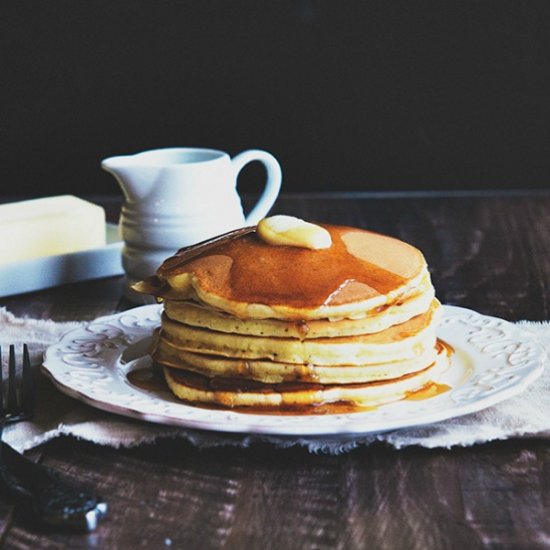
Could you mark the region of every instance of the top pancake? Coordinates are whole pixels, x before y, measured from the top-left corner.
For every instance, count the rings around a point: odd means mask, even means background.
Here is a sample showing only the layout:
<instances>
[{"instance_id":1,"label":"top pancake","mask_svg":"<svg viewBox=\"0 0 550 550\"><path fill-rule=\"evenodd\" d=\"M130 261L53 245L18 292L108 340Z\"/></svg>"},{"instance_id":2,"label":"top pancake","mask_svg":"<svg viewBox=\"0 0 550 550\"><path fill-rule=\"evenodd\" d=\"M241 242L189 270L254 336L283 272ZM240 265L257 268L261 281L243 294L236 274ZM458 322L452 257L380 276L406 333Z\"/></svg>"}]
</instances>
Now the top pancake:
<instances>
[{"instance_id":1,"label":"top pancake","mask_svg":"<svg viewBox=\"0 0 550 550\"><path fill-rule=\"evenodd\" d=\"M316 250L267 244L254 233L249 233L208 248L189 260L185 260L185 249L166 261L159 269L155 280L142 282L138 287L139 291L174 300L190 299L199 301L241 318L310 319L339 318L355 318L364 316L369 310L412 294L427 274L426 262L421 252L412 246L397 239L360 229L340 226L323 225L331 234L332 244L328 249Z\"/></svg>"}]
</instances>

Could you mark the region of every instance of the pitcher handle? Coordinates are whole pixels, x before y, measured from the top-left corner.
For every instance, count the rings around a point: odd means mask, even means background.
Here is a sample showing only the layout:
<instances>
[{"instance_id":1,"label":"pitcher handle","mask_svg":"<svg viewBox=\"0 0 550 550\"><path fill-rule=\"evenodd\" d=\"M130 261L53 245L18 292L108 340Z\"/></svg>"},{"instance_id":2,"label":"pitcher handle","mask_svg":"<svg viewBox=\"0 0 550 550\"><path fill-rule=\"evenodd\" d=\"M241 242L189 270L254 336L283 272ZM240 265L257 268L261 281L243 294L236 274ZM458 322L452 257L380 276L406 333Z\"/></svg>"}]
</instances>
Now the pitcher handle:
<instances>
[{"instance_id":1,"label":"pitcher handle","mask_svg":"<svg viewBox=\"0 0 550 550\"><path fill-rule=\"evenodd\" d=\"M273 155L265 151L259 150L249 150L236 155L231 161L234 168L236 177L245 165L254 161L259 161L265 166L267 174L267 179L264 190L259 199L248 215L245 220L246 225L252 225L257 223L266 216L276 200L280 190L282 179L282 173L280 165Z\"/></svg>"}]
</instances>

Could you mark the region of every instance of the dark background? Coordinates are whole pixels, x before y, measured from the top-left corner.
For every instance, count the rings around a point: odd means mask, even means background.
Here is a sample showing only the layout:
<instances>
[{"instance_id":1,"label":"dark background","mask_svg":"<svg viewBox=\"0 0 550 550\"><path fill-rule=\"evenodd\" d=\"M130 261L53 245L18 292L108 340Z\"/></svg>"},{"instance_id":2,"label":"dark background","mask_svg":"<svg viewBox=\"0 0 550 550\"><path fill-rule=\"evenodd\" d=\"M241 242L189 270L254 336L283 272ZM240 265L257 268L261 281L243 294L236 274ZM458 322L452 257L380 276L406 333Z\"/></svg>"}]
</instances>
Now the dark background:
<instances>
[{"instance_id":1,"label":"dark background","mask_svg":"<svg viewBox=\"0 0 550 550\"><path fill-rule=\"evenodd\" d=\"M263 148L273 153L283 165L285 191L528 188L549 187L550 177L550 2L492 1L423 2L202 0L198 1L126 0L13 0L0 3L1 107L0 135L1 183L3 194L42 195L57 193L120 193L113 178L99 169L101 158L164 146L200 146L220 148L233 154L248 148ZM241 177L241 190L255 190L262 179L261 167L249 167Z\"/></svg>"}]
</instances>

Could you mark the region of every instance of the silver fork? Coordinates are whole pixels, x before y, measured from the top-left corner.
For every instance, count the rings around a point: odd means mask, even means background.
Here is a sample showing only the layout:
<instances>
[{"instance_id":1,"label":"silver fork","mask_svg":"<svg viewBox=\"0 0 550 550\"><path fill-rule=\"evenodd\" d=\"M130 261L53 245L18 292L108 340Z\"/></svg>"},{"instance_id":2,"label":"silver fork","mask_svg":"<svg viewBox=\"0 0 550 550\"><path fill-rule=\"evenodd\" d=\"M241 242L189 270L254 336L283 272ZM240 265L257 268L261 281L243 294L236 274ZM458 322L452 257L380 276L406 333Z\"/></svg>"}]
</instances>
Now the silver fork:
<instances>
[{"instance_id":1,"label":"silver fork","mask_svg":"<svg viewBox=\"0 0 550 550\"><path fill-rule=\"evenodd\" d=\"M19 388L16 373L15 347L11 345L9 349L6 405L4 408L4 382L2 376L0 349L0 489L11 496L20 506L31 522L43 525L82 531L91 531L95 529L99 520L107 514L107 503L101 498L62 479L56 471L29 460L2 441L3 428L8 424L31 419L34 411L34 393L32 375L27 345L23 345L23 356Z\"/></svg>"}]
</instances>

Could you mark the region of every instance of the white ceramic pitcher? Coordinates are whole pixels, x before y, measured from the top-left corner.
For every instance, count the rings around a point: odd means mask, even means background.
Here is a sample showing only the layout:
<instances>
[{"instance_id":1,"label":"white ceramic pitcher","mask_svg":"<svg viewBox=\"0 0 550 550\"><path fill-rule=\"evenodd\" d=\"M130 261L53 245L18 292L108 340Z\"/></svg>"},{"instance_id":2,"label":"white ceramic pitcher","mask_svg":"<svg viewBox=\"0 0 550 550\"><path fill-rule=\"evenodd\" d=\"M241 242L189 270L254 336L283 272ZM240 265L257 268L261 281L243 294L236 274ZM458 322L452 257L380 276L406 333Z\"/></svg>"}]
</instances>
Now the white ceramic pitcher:
<instances>
[{"instance_id":1,"label":"white ceramic pitcher","mask_svg":"<svg viewBox=\"0 0 550 550\"><path fill-rule=\"evenodd\" d=\"M119 224L124 245L123 252L123 265L130 283L152 275L164 260L180 248L245 225L253 225L265 216L277 198L282 178L280 165L271 154L260 150L245 151L232 158L223 151L199 148L166 148L142 152L134 155L110 157L102 161L101 167L115 177L123 191L124 199ZM251 161L261 161L267 170L267 180L263 194L245 219L241 203L236 187L238 172Z\"/></svg>"}]
</instances>

